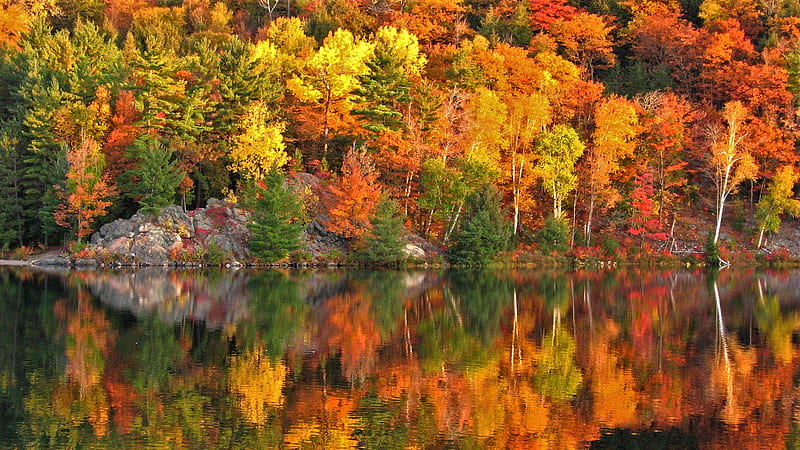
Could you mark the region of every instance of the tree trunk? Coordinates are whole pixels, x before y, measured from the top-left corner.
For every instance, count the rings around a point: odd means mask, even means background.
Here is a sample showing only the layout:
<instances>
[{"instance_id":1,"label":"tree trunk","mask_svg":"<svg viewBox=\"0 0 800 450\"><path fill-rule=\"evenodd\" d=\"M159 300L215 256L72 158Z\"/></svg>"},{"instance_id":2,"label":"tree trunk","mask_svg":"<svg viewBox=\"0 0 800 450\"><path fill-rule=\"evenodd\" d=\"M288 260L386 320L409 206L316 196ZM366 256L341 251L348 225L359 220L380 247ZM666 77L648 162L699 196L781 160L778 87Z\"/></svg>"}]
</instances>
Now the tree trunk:
<instances>
[{"instance_id":1,"label":"tree trunk","mask_svg":"<svg viewBox=\"0 0 800 450\"><path fill-rule=\"evenodd\" d=\"M724 200L721 200L718 208L716 221L715 232L713 242L716 245L718 242L721 226L722 217L724 209Z\"/></svg>"},{"instance_id":2,"label":"tree trunk","mask_svg":"<svg viewBox=\"0 0 800 450\"><path fill-rule=\"evenodd\" d=\"M573 198L573 207L572 211L573 213L572 224L570 234L571 235L570 240L570 249L574 249L575 239L575 232L577 216L577 202L578 192L577 189Z\"/></svg>"},{"instance_id":3,"label":"tree trunk","mask_svg":"<svg viewBox=\"0 0 800 450\"><path fill-rule=\"evenodd\" d=\"M595 199L596 195L593 191L590 195L589 207L587 215L587 220L585 226L586 247L590 246L591 240L591 234L593 218L593 214L595 203Z\"/></svg>"},{"instance_id":4,"label":"tree trunk","mask_svg":"<svg viewBox=\"0 0 800 450\"><path fill-rule=\"evenodd\" d=\"M448 243L447 242L457 223L459 219L463 206L464 202L462 200L459 204L457 211L450 228L449 229L446 233L443 240L444 243Z\"/></svg>"}]
</instances>

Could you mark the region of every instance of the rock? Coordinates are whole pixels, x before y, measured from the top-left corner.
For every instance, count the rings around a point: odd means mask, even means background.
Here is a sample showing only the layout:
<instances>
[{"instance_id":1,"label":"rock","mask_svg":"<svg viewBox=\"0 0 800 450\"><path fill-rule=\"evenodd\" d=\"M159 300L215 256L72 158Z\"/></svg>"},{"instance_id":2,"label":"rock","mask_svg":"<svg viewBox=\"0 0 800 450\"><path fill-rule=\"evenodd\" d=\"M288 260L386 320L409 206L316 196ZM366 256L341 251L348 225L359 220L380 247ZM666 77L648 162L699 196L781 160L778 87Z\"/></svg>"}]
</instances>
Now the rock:
<instances>
[{"instance_id":1,"label":"rock","mask_svg":"<svg viewBox=\"0 0 800 450\"><path fill-rule=\"evenodd\" d=\"M409 243L404 246L403 251L406 256L411 258L424 259L426 256L426 252L420 247L413 244Z\"/></svg>"},{"instance_id":2,"label":"rock","mask_svg":"<svg viewBox=\"0 0 800 450\"><path fill-rule=\"evenodd\" d=\"M438 258L442 256L442 252L439 248L420 236L413 234L408 234L403 237L408 242L403 250L408 257L424 260L428 260L434 258Z\"/></svg>"},{"instance_id":3,"label":"rock","mask_svg":"<svg viewBox=\"0 0 800 450\"><path fill-rule=\"evenodd\" d=\"M213 198L208 200L206 208L196 210L194 214L194 226L196 239L207 247L214 246L226 254L237 259L245 259L249 257L249 251L247 247L250 235L247 225L249 218L248 214L221 201Z\"/></svg>"},{"instance_id":4,"label":"rock","mask_svg":"<svg viewBox=\"0 0 800 450\"><path fill-rule=\"evenodd\" d=\"M49 257L45 257L37 260L33 260L30 264L37 266L56 266L63 267L70 266L70 261L68 258L57 256L53 256Z\"/></svg>"},{"instance_id":5,"label":"rock","mask_svg":"<svg viewBox=\"0 0 800 450\"><path fill-rule=\"evenodd\" d=\"M79 267L95 267L99 266L99 262L95 259L89 259L79 258L74 261L74 266Z\"/></svg>"},{"instance_id":6,"label":"rock","mask_svg":"<svg viewBox=\"0 0 800 450\"><path fill-rule=\"evenodd\" d=\"M138 212L128 220L120 219L104 225L91 238L92 250L111 255L121 260L138 262L147 265L163 265L169 263L173 251L183 243L192 248L206 248L211 244L233 259L249 259L247 244L250 235L246 225L249 217L247 213L217 199L209 199L207 207L198 209L187 215L178 205L163 207L158 217Z\"/></svg>"},{"instance_id":7,"label":"rock","mask_svg":"<svg viewBox=\"0 0 800 450\"><path fill-rule=\"evenodd\" d=\"M97 245L102 241L110 242L122 237L132 237L135 229L135 223L131 221L122 219L118 219L114 221L101 226L99 232L95 233L91 236L90 243L93 245Z\"/></svg>"},{"instance_id":8,"label":"rock","mask_svg":"<svg viewBox=\"0 0 800 450\"><path fill-rule=\"evenodd\" d=\"M134 257L133 259L149 265L162 265L170 260L171 251L177 246L181 244L182 240L179 235L159 229L155 229L137 235L131 243L129 253Z\"/></svg>"}]
</instances>

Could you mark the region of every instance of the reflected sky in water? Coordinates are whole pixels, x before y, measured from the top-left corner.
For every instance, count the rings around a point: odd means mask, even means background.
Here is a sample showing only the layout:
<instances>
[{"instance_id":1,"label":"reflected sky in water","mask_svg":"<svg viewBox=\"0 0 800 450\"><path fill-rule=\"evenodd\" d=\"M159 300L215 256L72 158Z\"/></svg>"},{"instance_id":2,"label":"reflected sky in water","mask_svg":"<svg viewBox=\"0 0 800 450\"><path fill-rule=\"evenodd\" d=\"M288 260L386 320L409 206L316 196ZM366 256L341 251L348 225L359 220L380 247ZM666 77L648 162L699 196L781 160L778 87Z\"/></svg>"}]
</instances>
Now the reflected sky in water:
<instances>
[{"instance_id":1,"label":"reflected sky in water","mask_svg":"<svg viewBox=\"0 0 800 450\"><path fill-rule=\"evenodd\" d=\"M17 268L0 270L0 447L86 448L492 448L673 447L750 448L800 445L800 391L798 387L800 312L800 272L724 271L720 273L638 270L575 272L542 271L398 272L151 271L46 273Z\"/></svg>"}]
</instances>

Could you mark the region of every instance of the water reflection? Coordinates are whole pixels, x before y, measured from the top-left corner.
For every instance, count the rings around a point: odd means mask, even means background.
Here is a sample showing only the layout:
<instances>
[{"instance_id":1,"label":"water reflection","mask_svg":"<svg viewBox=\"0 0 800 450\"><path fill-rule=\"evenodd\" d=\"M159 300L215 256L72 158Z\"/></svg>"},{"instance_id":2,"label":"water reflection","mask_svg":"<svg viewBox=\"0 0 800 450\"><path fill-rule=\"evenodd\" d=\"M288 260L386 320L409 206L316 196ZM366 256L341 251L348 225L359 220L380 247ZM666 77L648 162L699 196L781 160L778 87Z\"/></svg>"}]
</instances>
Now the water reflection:
<instances>
[{"instance_id":1,"label":"water reflection","mask_svg":"<svg viewBox=\"0 0 800 450\"><path fill-rule=\"evenodd\" d=\"M84 272L52 275L17 269L0 271L0 421L0 447L63 447L406 448L413 447L546 448L658 446L740 448L798 444L798 333L800 326L800 273L622 271L618 272L368 272L287 273L144 271L125 273Z\"/></svg>"}]
</instances>

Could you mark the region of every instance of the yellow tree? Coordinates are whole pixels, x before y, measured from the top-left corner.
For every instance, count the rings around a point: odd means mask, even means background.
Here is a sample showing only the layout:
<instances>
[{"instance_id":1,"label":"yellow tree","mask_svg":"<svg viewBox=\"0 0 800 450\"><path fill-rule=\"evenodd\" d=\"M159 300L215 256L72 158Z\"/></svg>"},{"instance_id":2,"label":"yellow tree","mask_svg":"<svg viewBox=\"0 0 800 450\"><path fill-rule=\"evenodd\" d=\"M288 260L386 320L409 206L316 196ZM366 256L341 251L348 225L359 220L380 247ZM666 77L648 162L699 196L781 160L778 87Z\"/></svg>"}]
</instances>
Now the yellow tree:
<instances>
[{"instance_id":1,"label":"yellow tree","mask_svg":"<svg viewBox=\"0 0 800 450\"><path fill-rule=\"evenodd\" d=\"M792 165L787 165L780 168L774 176L766 194L759 200L756 212L756 220L759 227L759 235L757 248L761 248L763 243L763 238L766 231L773 232L777 232L780 225L780 215L786 213L795 217L800 215L800 201L792 198L794 196L793 189L799 177Z\"/></svg>"},{"instance_id":2,"label":"yellow tree","mask_svg":"<svg viewBox=\"0 0 800 450\"><path fill-rule=\"evenodd\" d=\"M593 219L596 206L607 205L613 205L620 196L611 184L611 178L620 168L620 163L624 158L632 156L636 143L634 139L638 132L638 117L634 105L629 101L617 96L612 96L603 100L597 107L595 111L595 129L592 136L593 144L589 149L586 160L587 172L585 176L589 199L587 217L584 229L587 245L590 243Z\"/></svg>"},{"instance_id":3,"label":"yellow tree","mask_svg":"<svg viewBox=\"0 0 800 450\"><path fill-rule=\"evenodd\" d=\"M283 396L282 391L288 370L281 360L273 361L266 355L260 347L255 350L232 357L229 375L230 390L237 395L237 403L244 417L251 423L258 425L264 425L268 415L267 406L275 407L283 404Z\"/></svg>"},{"instance_id":4,"label":"yellow tree","mask_svg":"<svg viewBox=\"0 0 800 450\"><path fill-rule=\"evenodd\" d=\"M285 151L285 146L282 133L285 127L285 123L277 122L269 123L270 112L265 104L259 101L252 104L240 124L241 133L232 138L230 155L231 160L230 169L248 179L261 180L272 170L280 167L288 162L288 157Z\"/></svg>"},{"instance_id":5,"label":"yellow tree","mask_svg":"<svg viewBox=\"0 0 800 450\"><path fill-rule=\"evenodd\" d=\"M713 244L717 244L719 236L725 204L730 194L734 193L743 181L754 177L758 168L743 142L747 135L744 129L746 119L749 113L742 103L738 101L732 101L725 104L723 115L726 127L724 131L718 127L709 130L708 135L710 142L710 152L707 162L708 173L716 188L715 204L716 210L716 221Z\"/></svg>"},{"instance_id":6,"label":"yellow tree","mask_svg":"<svg viewBox=\"0 0 800 450\"><path fill-rule=\"evenodd\" d=\"M496 92L485 88L479 88L472 97L470 105L472 110L471 120L469 125L468 142L465 154L470 161L486 168L490 171L495 171L499 164L501 149L508 146L507 108Z\"/></svg>"},{"instance_id":7,"label":"yellow tree","mask_svg":"<svg viewBox=\"0 0 800 450\"><path fill-rule=\"evenodd\" d=\"M546 96L537 93L518 95L511 92L505 99L508 113L506 119L506 123L508 131L506 164L510 175L512 202L514 211L513 226L514 234L518 233L520 221L520 212L525 208L526 202L531 197L525 195L525 191L529 188L532 180L532 173L531 169L534 157L533 152L533 140L551 123L551 112L550 103Z\"/></svg>"},{"instance_id":8,"label":"yellow tree","mask_svg":"<svg viewBox=\"0 0 800 450\"><path fill-rule=\"evenodd\" d=\"M575 164L578 159L583 154L585 147L574 128L563 124L559 124L549 131L542 133L535 144L535 152L537 159L536 170L543 183L545 190L551 194L553 199L553 218L558 219L563 219L563 201L566 197L575 187L577 183L575 172Z\"/></svg>"},{"instance_id":9,"label":"yellow tree","mask_svg":"<svg viewBox=\"0 0 800 450\"><path fill-rule=\"evenodd\" d=\"M343 29L339 29L326 37L321 48L308 59L301 75L288 81L288 87L299 100L311 108L316 115L321 114L320 123L308 125L319 128L323 156L327 154L329 146L329 135L332 127L337 129L338 125L334 120L336 114L342 121L350 117L349 112L352 108L353 92L360 84L359 77L367 74L369 69L365 63L372 52L372 45L362 40L356 40L351 32Z\"/></svg>"}]
</instances>

